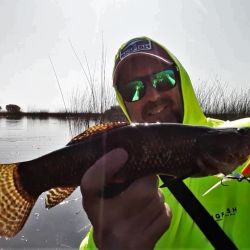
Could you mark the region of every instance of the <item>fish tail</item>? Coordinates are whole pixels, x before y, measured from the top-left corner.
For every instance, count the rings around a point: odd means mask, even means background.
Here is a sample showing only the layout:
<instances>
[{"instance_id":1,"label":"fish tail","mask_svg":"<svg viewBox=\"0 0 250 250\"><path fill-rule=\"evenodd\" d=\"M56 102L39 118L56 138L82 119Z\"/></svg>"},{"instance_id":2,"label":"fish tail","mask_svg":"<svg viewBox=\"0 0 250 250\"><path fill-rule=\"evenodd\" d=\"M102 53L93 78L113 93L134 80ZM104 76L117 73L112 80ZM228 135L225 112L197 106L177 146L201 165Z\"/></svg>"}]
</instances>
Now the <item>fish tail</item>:
<instances>
[{"instance_id":1,"label":"fish tail","mask_svg":"<svg viewBox=\"0 0 250 250\"><path fill-rule=\"evenodd\" d=\"M0 164L0 236L12 237L16 235L22 228L26 221L34 205L37 198L32 197L28 195L28 194L23 188L21 184L18 172L18 162L13 164Z\"/></svg>"}]
</instances>

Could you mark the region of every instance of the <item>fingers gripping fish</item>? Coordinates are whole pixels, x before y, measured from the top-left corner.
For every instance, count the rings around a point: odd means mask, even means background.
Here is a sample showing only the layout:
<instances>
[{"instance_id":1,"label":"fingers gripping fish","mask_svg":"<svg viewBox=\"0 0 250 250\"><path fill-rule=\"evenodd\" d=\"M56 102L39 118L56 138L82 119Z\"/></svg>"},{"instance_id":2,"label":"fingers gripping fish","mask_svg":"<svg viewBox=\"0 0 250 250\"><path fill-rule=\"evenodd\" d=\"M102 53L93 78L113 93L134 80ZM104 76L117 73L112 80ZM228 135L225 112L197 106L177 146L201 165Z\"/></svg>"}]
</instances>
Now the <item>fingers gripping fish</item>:
<instances>
[{"instance_id":1,"label":"fingers gripping fish","mask_svg":"<svg viewBox=\"0 0 250 250\"><path fill-rule=\"evenodd\" d=\"M101 156L115 148L124 148L127 152L129 157L126 163L113 177L121 183L130 183L136 179L149 174L162 174L177 178L181 178L214 175L220 173L227 175L247 160L250 154L250 128L227 128L213 129L213 128L164 123L154 124L130 124L117 122L113 123L102 124L92 127L74 138L65 147L33 160L19 163L7 164L0 164L0 235L10 237L18 233L26 222L31 210L40 194L46 191L50 190L47 202L47 207L51 207L63 201L80 183L82 177L85 173ZM120 184L122 188L116 187L121 192L126 185Z\"/></svg>"}]
</instances>

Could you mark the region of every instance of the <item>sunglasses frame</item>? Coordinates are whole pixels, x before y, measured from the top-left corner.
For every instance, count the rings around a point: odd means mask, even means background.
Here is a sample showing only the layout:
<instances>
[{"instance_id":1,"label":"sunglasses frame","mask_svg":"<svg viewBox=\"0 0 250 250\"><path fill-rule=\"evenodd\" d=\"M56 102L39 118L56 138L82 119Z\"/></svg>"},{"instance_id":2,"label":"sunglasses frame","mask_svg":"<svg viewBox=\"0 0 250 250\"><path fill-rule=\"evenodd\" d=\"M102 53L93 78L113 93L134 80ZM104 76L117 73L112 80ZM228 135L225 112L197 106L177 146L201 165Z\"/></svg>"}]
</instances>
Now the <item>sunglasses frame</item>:
<instances>
[{"instance_id":1,"label":"sunglasses frame","mask_svg":"<svg viewBox=\"0 0 250 250\"><path fill-rule=\"evenodd\" d=\"M169 89L169 90L175 87L179 82L180 77L179 72L179 70L177 66L175 65L171 65L171 67L169 67L160 71L155 72L149 75L144 76L130 81L127 84L134 81L141 81L143 84L145 91L142 97L135 101L131 101L127 100L126 99L120 90L119 84L120 85L124 85L119 83L115 84L115 88L120 94L125 101L128 102L134 103L139 101L144 97L147 90L147 85L148 85L144 79L150 80L148 79L150 78L151 87L156 89L156 90L158 89L153 86L153 75L155 75L158 73L160 73L167 70L173 70L175 78L175 85L171 86Z\"/></svg>"}]
</instances>

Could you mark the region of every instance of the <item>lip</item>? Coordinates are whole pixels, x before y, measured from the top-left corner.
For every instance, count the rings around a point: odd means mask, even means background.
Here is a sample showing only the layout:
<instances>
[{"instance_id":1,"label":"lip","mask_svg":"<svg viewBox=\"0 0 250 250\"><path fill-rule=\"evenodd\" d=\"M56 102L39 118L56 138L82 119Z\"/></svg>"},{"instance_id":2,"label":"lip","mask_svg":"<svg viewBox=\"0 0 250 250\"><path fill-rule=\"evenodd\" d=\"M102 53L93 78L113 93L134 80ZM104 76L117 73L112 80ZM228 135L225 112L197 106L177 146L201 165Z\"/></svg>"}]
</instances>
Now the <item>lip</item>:
<instances>
[{"instance_id":1,"label":"lip","mask_svg":"<svg viewBox=\"0 0 250 250\"><path fill-rule=\"evenodd\" d=\"M174 101L170 98L158 98L158 99L154 101L150 101L145 104L142 109L141 116L142 121L147 122L158 122L156 121L163 122L167 122L165 121L172 122L177 122L182 119L178 119L179 114L175 111L174 106Z\"/></svg>"},{"instance_id":2,"label":"lip","mask_svg":"<svg viewBox=\"0 0 250 250\"><path fill-rule=\"evenodd\" d=\"M148 115L153 116L151 115L156 115L160 113L166 109L167 107L166 103L165 105L161 104L163 105L158 105L152 109L148 112Z\"/></svg>"}]
</instances>

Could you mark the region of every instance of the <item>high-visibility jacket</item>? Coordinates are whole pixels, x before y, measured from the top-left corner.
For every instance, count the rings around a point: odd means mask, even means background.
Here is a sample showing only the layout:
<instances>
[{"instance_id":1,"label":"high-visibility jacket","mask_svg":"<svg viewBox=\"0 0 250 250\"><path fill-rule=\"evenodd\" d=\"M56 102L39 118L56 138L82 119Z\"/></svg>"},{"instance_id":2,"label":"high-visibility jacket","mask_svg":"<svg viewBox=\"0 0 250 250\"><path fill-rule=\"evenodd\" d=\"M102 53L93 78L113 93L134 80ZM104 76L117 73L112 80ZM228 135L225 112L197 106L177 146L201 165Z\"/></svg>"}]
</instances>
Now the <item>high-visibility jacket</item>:
<instances>
[{"instance_id":1,"label":"high-visibility jacket","mask_svg":"<svg viewBox=\"0 0 250 250\"><path fill-rule=\"evenodd\" d=\"M228 181L226 186L220 185L203 197L205 192L220 180L217 176L213 176L198 178L187 178L184 182L203 205L214 219L218 223L239 249L250 249L250 236L249 232L250 218L250 183L246 180L239 182L236 180ZM170 227L164 234L156 244L155 249L214 249L210 243L190 217L167 188L163 189L165 200L170 206L173 215ZM180 75L184 109L184 113L183 124L202 125L213 127L223 126L232 127L250 127L250 118L246 118L233 121L226 121L205 117L197 100L189 76L181 64L171 52L159 44L160 46L164 48L178 67ZM91 230L81 244L80 249L96 249ZM125 115L130 119L120 94L117 91L117 100ZM250 158L246 163L236 169L235 172L241 172L244 167L250 163ZM126 44L123 44L117 54L118 57L119 52Z\"/></svg>"}]
</instances>

